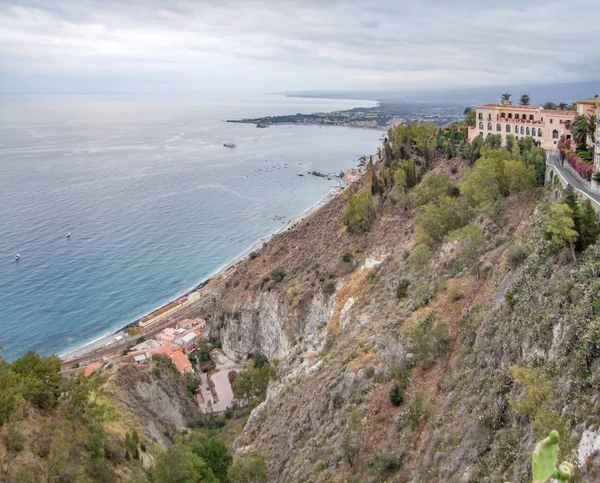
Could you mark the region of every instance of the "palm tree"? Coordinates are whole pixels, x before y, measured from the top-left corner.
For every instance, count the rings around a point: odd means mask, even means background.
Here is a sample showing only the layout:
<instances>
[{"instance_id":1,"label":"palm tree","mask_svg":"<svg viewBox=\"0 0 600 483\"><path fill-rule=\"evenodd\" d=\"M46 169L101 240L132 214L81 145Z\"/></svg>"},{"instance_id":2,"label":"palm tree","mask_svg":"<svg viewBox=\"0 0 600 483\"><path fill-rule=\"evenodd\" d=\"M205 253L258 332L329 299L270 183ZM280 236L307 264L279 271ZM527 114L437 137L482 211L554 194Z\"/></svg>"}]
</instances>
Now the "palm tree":
<instances>
[{"instance_id":1,"label":"palm tree","mask_svg":"<svg viewBox=\"0 0 600 483\"><path fill-rule=\"evenodd\" d=\"M567 103L562 102L558 104L557 107L560 110L565 110L569 107Z\"/></svg>"},{"instance_id":2,"label":"palm tree","mask_svg":"<svg viewBox=\"0 0 600 483\"><path fill-rule=\"evenodd\" d=\"M525 94L523 94L520 99L520 104L526 106L530 104L530 99L529 95Z\"/></svg>"},{"instance_id":3,"label":"palm tree","mask_svg":"<svg viewBox=\"0 0 600 483\"><path fill-rule=\"evenodd\" d=\"M592 142L592 144L595 143L595 133L597 117L594 115L584 116L586 115L577 115L571 124L570 129L579 149L585 149L587 144L587 138L589 137Z\"/></svg>"},{"instance_id":4,"label":"palm tree","mask_svg":"<svg viewBox=\"0 0 600 483\"><path fill-rule=\"evenodd\" d=\"M501 95L501 100L504 101L509 101L511 96L511 94L507 93L505 93Z\"/></svg>"}]
</instances>

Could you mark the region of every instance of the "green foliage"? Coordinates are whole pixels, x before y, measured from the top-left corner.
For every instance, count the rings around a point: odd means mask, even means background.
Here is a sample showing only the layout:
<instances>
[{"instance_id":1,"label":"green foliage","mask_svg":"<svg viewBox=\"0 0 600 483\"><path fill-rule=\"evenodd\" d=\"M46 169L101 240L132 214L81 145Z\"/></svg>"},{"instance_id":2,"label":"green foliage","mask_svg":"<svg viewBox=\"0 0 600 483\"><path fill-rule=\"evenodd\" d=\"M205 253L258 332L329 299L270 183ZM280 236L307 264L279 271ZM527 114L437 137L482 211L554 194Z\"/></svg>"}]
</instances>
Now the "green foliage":
<instances>
[{"instance_id":1,"label":"green foliage","mask_svg":"<svg viewBox=\"0 0 600 483\"><path fill-rule=\"evenodd\" d=\"M266 395L268 384L274 372L270 364L266 363L259 368L255 366L252 362L247 368L239 372L236 377L234 383L234 395L236 399L249 403L254 400L258 401L262 401Z\"/></svg>"},{"instance_id":2,"label":"green foliage","mask_svg":"<svg viewBox=\"0 0 600 483\"><path fill-rule=\"evenodd\" d=\"M441 241L448 232L459 228L468 222L469 214L467 202L465 197L457 198L448 196L444 196L439 199L439 204L429 204L424 207L424 213L415 218L419 227L434 241Z\"/></svg>"},{"instance_id":3,"label":"green foliage","mask_svg":"<svg viewBox=\"0 0 600 483\"><path fill-rule=\"evenodd\" d=\"M354 234L362 233L368 231L374 215L372 204L372 193L366 188L364 188L350 197L348 204L344 212L343 221L349 233Z\"/></svg>"},{"instance_id":4,"label":"green foliage","mask_svg":"<svg viewBox=\"0 0 600 483\"><path fill-rule=\"evenodd\" d=\"M285 269L281 267L277 267L272 270L269 275L270 275L270 279L274 281L275 282L281 282L285 276L286 275L286 271Z\"/></svg>"},{"instance_id":5,"label":"green foliage","mask_svg":"<svg viewBox=\"0 0 600 483\"><path fill-rule=\"evenodd\" d=\"M520 99L520 104L523 105L529 105L530 103L530 99L529 95L525 94L523 94Z\"/></svg>"},{"instance_id":6,"label":"green foliage","mask_svg":"<svg viewBox=\"0 0 600 483\"><path fill-rule=\"evenodd\" d=\"M227 476L229 483L267 483L267 478L266 465L263 457L259 453L254 453L248 456L238 458L229 469Z\"/></svg>"},{"instance_id":7,"label":"green foliage","mask_svg":"<svg viewBox=\"0 0 600 483\"><path fill-rule=\"evenodd\" d=\"M367 463L369 470L375 472L381 479L381 481L388 481L388 478L392 476L401 469L404 458L404 455L399 453L381 450L378 450L377 452Z\"/></svg>"},{"instance_id":8,"label":"green foliage","mask_svg":"<svg viewBox=\"0 0 600 483\"><path fill-rule=\"evenodd\" d=\"M448 176L445 172L438 172L429 174L423 178L421 182L417 185L414 191L415 195L415 201L418 206L421 206L428 203L435 203L443 196L451 194L453 186Z\"/></svg>"},{"instance_id":9,"label":"green foliage","mask_svg":"<svg viewBox=\"0 0 600 483\"><path fill-rule=\"evenodd\" d=\"M422 402L422 398L418 395L414 400L407 404L403 419L405 424L409 427L414 430L419 426L421 419L423 411Z\"/></svg>"},{"instance_id":10,"label":"green foliage","mask_svg":"<svg viewBox=\"0 0 600 483\"><path fill-rule=\"evenodd\" d=\"M323 291L324 295L329 297L330 296L334 294L336 290L336 284L334 280L328 279L325 283L323 287Z\"/></svg>"},{"instance_id":11,"label":"green foliage","mask_svg":"<svg viewBox=\"0 0 600 483\"><path fill-rule=\"evenodd\" d=\"M550 208L550 215L546 227L546 232L550 238L553 246L558 247L569 245L571 248L574 260L576 261L573 245L579 236L575 229L575 224L573 218L573 211L566 203L553 203Z\"/></svg>"},{"instance_id":12,"label":"green foliage","mask_svg":"<svg viewBox=\"0 0 600 483\"><path fill-rule=\"evenodd\" d=\"M218 483L218 480L211 469L206 462L188 447L181 444L177 444L167 449L168 450L158 457L152 476L152 480L157 483L188 483L205 482Z\"/></svg>"},{"instance_id":13,"label":"green foliage","mask_svg":"<svg viewBox=\"0 0 600 483\"><path fill-rule=\"evenodd\" d=\"M12 370L18 375L19 381L19 391L25 399L41 409L47 409L56 405L60 391L61 378L59 373L60 369L60 359L55 356L42 357L32 351L28 351L26 355L21 358L16 360L12 365Z\"/></svg>"},{"instance_id":14,"label":"green foliage","mask_svg":"<svg viewBox=\"0 0 600 483\"><path fill-rule=\"evenodd\" d=\"M435 315L431 313L423 320L407 329L405 333L410 342L412 351L416 362L432 357L433 358L439 357L446 353L451 340L448 328L442 323L440 323Z\"/></svg>"},{"instance_id":15,"label":"green foliage","mask_svg":"<svg viewBox=\"0 0 600 483\"><path fill-rule=\"evenodd\" d=\"M425 244L420 244L413 249L410 254L407 260L409 267L416 271L421 271L427 266L433 255L433 252L429 246Z\"/></svg>"},{"instance_id":16,"label":"green foliage","mask_svg":"<svg viewBox=\"0 0 600 483\"><path fill-rule=\"evenodd\" d=\"M570 185L565 192L564 197L564 203L567 204L572 211L572 217L574 224L573 228L578 234L575 245L578 250L583 250L588 246L594 243L598 236L598 225L595 212L589 200L587 200L582 204Z\"/></svg>"},{"instance_id":17,"label":"green foliage","mask_svg":"<svg viewBox=\"0 0 600 483\"><path fill-rule=\"evenodd\" d=\"M353 263L354 261L354 256L352 253L348 252L345 252L342 257L342 261L346 263Z\"/></svg>"},{"instance_id":18,"label":"green foliage","mask_svg":"<svg viewBox=\"0 0 600 483\"><path fill-rule=\"evenodd\" d=\"M464 109L465 123L468 126L475 126L476 122L476 111L472 107L468 107Z\"/></svg>"},{"instance_id":19,"label":"green foliage","mask_svg":"<svg viewBox=\"0 0 600 483\"><path fill-rule=\"evenodd\" d=\"M448 234L447 238L449 242L457 242L459 247L457 254L459 261L465 266L470 266L475 265L477 273L477 277L479 278L478 262L481 255L485 251L486 243L483 234L479 228L472 224L468 224L462 228L453 231Z\"/></svg>"},{"instance_id":20,"label":"green foliage","mask_svg":"<svg viewBox=\"0 0 600 483\"><path fill-rule=\"evenodd\" d=\"M535 448L532 454L532 471L534 483L544 483L552 479L557 479L560 481L566 481L572 478L574 469L572 464L564 462L557 467L559 434L556 430L552 430L548 436L536 444Z\"/></svg>"},{"instance_id":21,"label":"green foliage","mask_svg":"<svg viewBox=\"0 0 600 483\"><path fill-rule=\"evenodd\" d=\"M418 158L422 159L425 166L427 166L434 160L437 149L437 128L434 124L426 122L410 122L406 124L399 124L388 131L388 136L390 141L392 158L396 160L400 159L405 160Z\"/></svg>"},{"instance_id":22,"label":"green foliage","mask_svg":"<svg viewBox=\"0 0 600 483\"><path fill-rule=\"evenodd\" d=\"M564 423L558 412L554 409L555 403L554 395L551 383L548 380L541 372L528 367L521 367L514 365L510 367L510 371L514 379L523 389L521 397L517 399L509 398L509 403L514 410L521 415L526 416L532 423L538 438L555 428L559 429L561 434L565 434Z\"/></svg>"},{"instance_id":23,"label":"green foliage","mask_svg":"<svg viewBox=\"0 0 600 483\"><path fill-rule=\"evenodd\" d=\"M399 384L395 383L391 389L390 388L389 397L390 401L394 406L398 406L402 404L404 397L403 391Z\"/></svg>"},{"instance_id":24,"label":"green foliage","mask_svg":"<svg viewBox=\"0 0 600 483\"><path fill-rule=\"evenodd\" d=\"M508 249L506 253L506 260L510 267L514 269L520 265L527 257L527 253L524 248L520 245L511 245Z\"/></svg>"},{"instance_id":25,"label":"green foliage","mask_svg":"<svg viewBox=\"0 0 600 483\"><path fill-rule=\"evenodd\" d=\"M506 162L511 159L510 153L505 149L490 151L477 160L473 168L465 173L466 175L460 185L461 193L467 196L471 204L479 211L497 221L502 213L504 197L509 193L505 170Z\"/></svg>"},{"instance_id":26,"label":"green foliage","mask_svg":"<svg viewBox=\"0 0 600 483\"><path fill-rule=\"evenodd\" d=\"M210 437L205 435L198 435L190 444L191 451L202 459L210 468L217 479L222 482L225 482L227 478L227 473L232 461L232 457L224 443L214 437Z\"/></svg>"},{"instance_id":27,"label":"green foliage","mask_svg":"<svg viewBox=\"0 0 600 483\"><path fill-rule=\"evenodd\" d=\"M400 300L404 298L408 295L408 289L410 285L410 281L407 279L401 279L398 283L398 285L396 291L396 298Z\"/></svg>"}]
</instances>

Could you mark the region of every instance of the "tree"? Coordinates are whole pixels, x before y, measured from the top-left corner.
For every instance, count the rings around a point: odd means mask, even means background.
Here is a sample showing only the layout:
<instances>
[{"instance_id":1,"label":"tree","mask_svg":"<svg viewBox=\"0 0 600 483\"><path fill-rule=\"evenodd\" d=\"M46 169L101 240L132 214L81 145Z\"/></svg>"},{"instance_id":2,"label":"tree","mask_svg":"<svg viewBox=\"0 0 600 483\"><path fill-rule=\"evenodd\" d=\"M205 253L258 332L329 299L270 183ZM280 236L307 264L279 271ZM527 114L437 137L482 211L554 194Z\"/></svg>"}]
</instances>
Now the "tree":
<instances>
[{"instance_id":1,"label":"tree","mask_svg":"<svg viewBox=\"0 0 600 483\"><path fill-rule=\"evenodd\" d=\"M497 221L502 213L504 197L508 194L508 187L506 183L505 164L511 157L510 153L504 149L489 151L485 155L478 159L474 166L460 184L461 193L465 194L468 198L471 204L484 214Z\"/></svg>"},{"instance_id":2,"label":"tree","mask_svg":"<svg viewBox=\"0 0 600 483\"><path fill-rule=\"evenodd\" d=\"M429 203L436 203L441 196L450 194L453 186L447 174L443 172L431 173L424 177L420 183L415 187L415 198L416 204L420 206Z\"/></svg>"},{"instance_id":3,"label":"tree","mask_svg":"<svg viewBox=\"0 0 600 483\"><path fill-rule=\"evenodd\" d=\"M164 453L158 457L153 473L153 481L160 483L191 483L202 482L219 483L217 479L210 468L204 460L192 452L191 449L181 444L178 444L171 447Z\"/></svg>"},{"instance_id":4,"label":"tree","mask_svg":"<svg viewBox=\"0 0 600 483\"><path fill-rule=\"evenodd\" d=\"M509 101L511 96L511 94L507 93L505 93L501 95L501 100L504 101Z\"/></svg>"},{"instance_id":5,"label":"tree","mask_svg":"<svg viewBox=\"0 0 600 483\"><path fill-rule=\"evenodd\" d=\"M536 184L536 175L535 168L532 166L526 167L524 163L520 160L513 160L505 162L505 171L507 186L511 195L517 194L523 191L533 188Z\"/></svg>"},{"instance_id":6,"label":"tree","mask_svg":"<svg viewBox=\"0 0 600 483\"><path fill-rule=\"evenodd\" d=\"M520 99L520 104L525 106L530 104L530 99L529 95L525 94L523 94Z\"/></svg>"},{"instance_id":7,"label":"tree","mask_svg":"<svg viewBox=\"0 0 600 483\"><path fill-rule=\"evenodd\" d=\"M227 478L228 469L231 464L232 458L228 451L227 447L219 440L213 437L207 437L203 435L191 443L192 452L201 458L208 464L214 474L220 481L225 482Z\"/></svg>"},{"instance_id":8,"label":"tree","mask_svg":"<svg viewBox=\"0 0 600 483\"><path fill-rule=\"evenodd\" d=\"M372 205L372 194L368 188L363 188L355 194L350 197L348 204L344 212L343 221L346 226L349 233L354 234L362 233L368 231L373 217L374 215Z\"/></svg>"},{"instance_id":9,"label":"tree","mask_svg":"<svg viewBox=\"0 0 600 483\"><path fill-rule=\"evenodd\" d=\"M389 393L389 397L391 402L394 406L399 406L403 401L403 393L401 388L399 384L397 382L391 389Z\"/></svg>"},{"instance_id":10,"label":"tree","mask_svg":"<svg viewBox=\"0 0 600 483\"><path fill-rule=\"evenodd\" d=\"M472 107L468 107L464 109L465 123L468 126L475 126L476 122L476 112Z\"/></svg>"},{"instance_id":11,"label":"tree","mask_svg":"<svg viewBox=\"0 0 600 483\"><path fill-rule=\"evenodd\" d=\"M267 483L267 478L266 465L263 457L259 453L254 453L250 455L236 459L227 474L228 481L231 483Z\"/></svg>"},{"instance_id":12,"label":"tree","mask_svg":"<svg viewBox=\"0 0 600 483\"><path fill-rule=\"evenodd\" d=\"M566 203L553 203L550 208L550 216L547 223L546 229L546 233L551 237L551 241L554 246L561 247L567 245L570 247L573 259L576 264L577 261L574 248L574 243L578 237L578 233L574 230L573 211Z\"/></svg>"},{"instance_id":13,"label":"tree","mask_svg":"<svg viewBox=\"0 0 600 483\"><path fill-rule=\"evenodd\" d=\"M483 234L479 228L472 224L468 224L462 228L453 231L448 234L448 241L453 242L457 242L459 246L459 250L457 254L460 261L465 265L475 265L477 278L478 280L480 276L479 269L479 259L482 253L484 252L486 244Z\"/></svg>"},{"instance_id":14,"label":"tree","mask_svg":"<svg viewBox=\"0 0 600 483\"><path fill-rule=\"evenodd\" d=\"M407 260L408 265L417 271L422 270L428 264L432 257L433 253L431 249L427 244L421 244L413 249Z\"/></svg>"},{"instance_id":15,"label":"tree","mask_svg":"<svg viewBox=\"0 0 600 483\"><path fill-rule=\"evenodd\" d=\"M581 207L579 217L579 226L578 230L579 236L577 241L578 249L582 250L596 241L599 233L598 225L595 211L590 201L586 200Z\"/></svg>"},{"instance_id":16,"label":"tree","mask_svg":"<svg viewBox=\"0 0 600 483\"><path fill-rule=\"evenodd\" d=\"M594 142L595 136L595 116L576 115L571 125L570 130L579 149L586 149L588 135Z\"/></svg>"},{"instance_id":17,"label":"tree","mask_svg":"<svg viewBox=\"0 0 600 483\"><path fill-rule=\"evenodd\" d=\"M557 106L556 105L555 103L551 102L545 102L542 107L545 109L550 110L555 110Z\"/></svg>"}]
</instances>

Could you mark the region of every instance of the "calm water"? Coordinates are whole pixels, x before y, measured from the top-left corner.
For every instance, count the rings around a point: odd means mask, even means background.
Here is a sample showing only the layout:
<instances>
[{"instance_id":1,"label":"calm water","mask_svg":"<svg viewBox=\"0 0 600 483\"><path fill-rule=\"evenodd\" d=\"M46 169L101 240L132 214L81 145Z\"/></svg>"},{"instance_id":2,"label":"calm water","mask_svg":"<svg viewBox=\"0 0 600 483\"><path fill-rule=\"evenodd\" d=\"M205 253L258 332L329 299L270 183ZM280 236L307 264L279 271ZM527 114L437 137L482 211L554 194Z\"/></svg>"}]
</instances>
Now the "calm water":
<instances>
[{"instance_id":1,"label":"calm water","mask_svg":"<svg viewBox=\"0 0 600 483\"><path fill-rule=\"evenodd\" d=\"M224 123L223 119L349 108L369 102L289 99L269 95L255 101L195 102L72 98L0 100L0 341L5 359L13 359L31 348L43 353L61 353L126 324L194 286L219 267L320 200L335 183L311 176L296 176L309 170L336 172L356 166L358 157L376 151L381 132L337 127L286 126L258 129L251 125ZM239 146L232 150L221 145L230 140Z\"/></svg>"}]
</instances>

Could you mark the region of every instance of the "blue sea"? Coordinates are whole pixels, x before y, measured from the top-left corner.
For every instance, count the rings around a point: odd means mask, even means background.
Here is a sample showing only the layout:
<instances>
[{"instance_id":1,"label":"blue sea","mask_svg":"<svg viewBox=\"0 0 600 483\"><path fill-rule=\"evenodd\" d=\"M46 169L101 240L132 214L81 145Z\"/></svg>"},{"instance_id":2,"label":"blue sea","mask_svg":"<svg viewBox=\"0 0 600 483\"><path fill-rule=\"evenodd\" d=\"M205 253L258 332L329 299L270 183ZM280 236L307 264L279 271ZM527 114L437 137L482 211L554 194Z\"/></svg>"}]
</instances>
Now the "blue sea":
<instances>
[{"instance_id":1,"label":"blue sea","mask_svg":"<svg viewBox=\"0 0 600 483\"><path fill-rule=\"evenodd\" d=\"M192 288L214 271L321 200L336 182L308 175L307 171L336 172L357 166L359 156L376 152L382 132L342 127L281 126L259 129L250 124L225 123L225 119L335 110L375 104L368 101L297 99L266 95L256 99L194 100L73 97L0 99L0 343L4 359L13 360L31 348L44 354L65 352L119 328ZM224 148L223 142L236 142L237 148Z\"/></svg>"}]
</instances>

